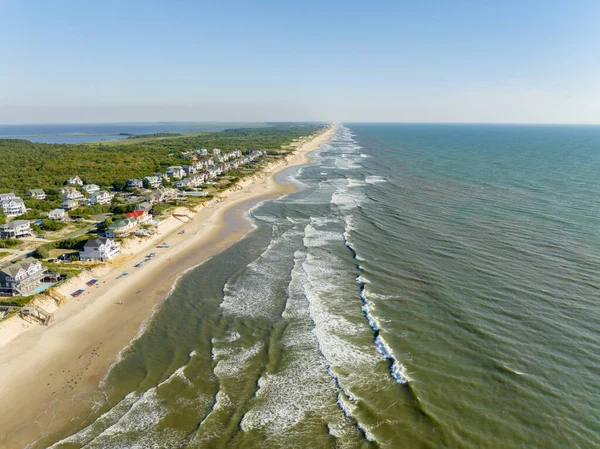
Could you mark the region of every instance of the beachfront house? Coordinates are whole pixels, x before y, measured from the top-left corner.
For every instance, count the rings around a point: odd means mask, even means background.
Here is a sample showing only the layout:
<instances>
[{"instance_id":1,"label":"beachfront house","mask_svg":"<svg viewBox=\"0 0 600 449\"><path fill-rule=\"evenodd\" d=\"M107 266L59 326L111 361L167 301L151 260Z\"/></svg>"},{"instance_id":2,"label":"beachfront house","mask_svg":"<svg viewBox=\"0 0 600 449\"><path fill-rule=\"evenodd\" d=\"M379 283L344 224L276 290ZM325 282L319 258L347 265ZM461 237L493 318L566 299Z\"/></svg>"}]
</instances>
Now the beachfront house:
<instances>
[{"instance_id":1,"label":"beachfront house","mask_svg":"<svg viewBox=\"0 0 600 449\"><path fill-rule=\"evenodd\" d=\"M125 218L128 219L136 219L139 224L143 224L148 222L152 220L152 216L149 212L149 210L143 209L137 209L133 211L125 214Z\"/></svg>"},{"instance_id":2,"label":"beachfront house","mask_svg":"<svg viewBox=\"0 0 600 449\"><path fill-rule=\"evenodd\" d=\"M63 201L61 205L61 208L68 211L68 210L72 210L77 208L78 206L79 208L79 203L75 200L65 200L67 201Z\"/></svg>"},{"instance_id":3,"label":"beachfront house","mask_svg":"<svg viewBox=\"0 0 600 449\"><path fill-rule=\"evenodd\" d=\"M12 197L4 196L7 199L1 200L1 205L3 209L5 215L10 216L17 216L26 213L26 208L23 199L18 197L15 197L13 193L11 193Z\"/></svg>"},{"instance_id":4,"label":"beachfront house","mask_svg":"<svg viewBox=\"0 0 600 449\"><path fill-rule=\"evenodd\" d=\"M108 204L112 201L113 195L108 192L104 190L99 190L101 191L93 192L91 195L90 200L91 204L95 205L96 204Z\"/></svg>"},{"instance_id":5,"label":"beachfront house","mask_svg":"<svg viewBox=\"0 0 600 449\"><path fill-rule=\"evenodd\" d=\"M166 173L167 175L176 179L180 179L184 177L185 173L184 169L180 166L174 166L167 168Z\"/></svg>"},{"instance_id":6,"label":"beachfront house","mask_svg":"<svg viewBox=\"0 0 600 449\"><path fill-rule=\"evenodd\" d=\"M69 178L66 182L67 185L76 185L83 186L83 181L79 176L76 176Z\"/></svg>"},{"instance_id":7,"label":"beachfront house","mask_svg":"<svg viewBox=\"0 0 600 449\"><path fill-rule=\"evenodd\" d=\"M100 190L100 188L98 185L94 184L87 184L82 187L82 188L87 194L91 194Z\"/></svg>"},{"instance_id":8,"label":"beachfront house","mask_svg":"<svg viewBox=\"0 0 600 449\"><path fill-rule=\"evenodd\" d=\"M32 198L39 199L43 200L46 199L46 195L43 189L32 189L27 192L27 195Z\"/></svg>"},{"instance_id":9,"label":"beachfront house","mask_svg":"<svg viewBox=\"0 0 600 449\"><path fill-rule=\"evenodd\" d=\"M52 209L48 214L48 218L52 220L55 220L60 221L65 220L68 216L64 209Z\"/></svg>"},{"instance_id":10,"label":"beachfront house","mask_svg":"<svg viewBox=\"0 0 600 449\"><path fill-rule=\"evenodd\" d=\"M136 189L142 189L143 187L143 181L139 179L130 179L126 181L126 186L127 188Z\"/></svg>"},{"instance_id":11,"label":"beachfront house","mask_svg":"<svg viewBox=\"0 0 600 449\"><path fill-rule=\"evenodd\" d=\"M139 225L138 220L130 218L126 218L109 225L105 233L106 237L113 238L125 237L131 234Z\"/></svg>"},{"instance_id":12,"label":"beachfront house","mask_svg":"<svg viewBox=\"0 0 600 449\"><path fill-rule=\"evenodd\" d=\"M20 295L25 296L33 293L34 290L39 287L46 278L50 278L54 281L59 277L57 273L48 273L47 269L36 259L29 257L16 263L8 265L0 269L0 294L11 296Z\"/></svg>"},{"instance_id":13,"label":"beachfront house","mask_svg":"<svg viewBox=\"0 0 600 449\"><path fill-rule=\"evenodd\" d=\"M213 149L212 152L213 155L216 156L220 155L221 154L221 150L219 149Z\"/></svg>"},{"instance_id":14,"label":"beachfront house","mask_svg":"<svg viewBox=\"0 0 600 449\"><path fill-rule=\"evenodd\" d=\"M161 177L157 176L148 176L144 178L148 184L151 188L157 188L162 185L162 181Z\"/></svg>"},{"instance_id":15,"label":"beachfront house","mask_svg":"<svg viewBox=\"0 0 600 449\"><path fill-rule=\"evenodd\" d=\"M76 189L71 187L67 187L62 189L62 193L61 197L62 201L73 200L77 201L84 198L84 196L81 192Z\"/></svg>"},{"instance_id":16,"label":"beachfront house","mask_svg":"<svg viewBox=\"0 0 600 449\"><path fill-rule=\"evenodd\" d=\"M120 253L120 247L119 243L108 238L95 238L87 241L84 245L83 249L79 254L80 261L91 262L91 261L104 262L109 261Z\"/></svg>"},{"instance_id":17,"label":"beachfront house","mask_svg":"<svg viewBox=\"0 0 600 449\"><path fill-rule=\"evenodd\" d=\"M12 238L16 238L28 236L32 235L31 223L27 220L15 220L11 222L0 226L0 238L5 239Z\"/></svg>"}]
</instances>

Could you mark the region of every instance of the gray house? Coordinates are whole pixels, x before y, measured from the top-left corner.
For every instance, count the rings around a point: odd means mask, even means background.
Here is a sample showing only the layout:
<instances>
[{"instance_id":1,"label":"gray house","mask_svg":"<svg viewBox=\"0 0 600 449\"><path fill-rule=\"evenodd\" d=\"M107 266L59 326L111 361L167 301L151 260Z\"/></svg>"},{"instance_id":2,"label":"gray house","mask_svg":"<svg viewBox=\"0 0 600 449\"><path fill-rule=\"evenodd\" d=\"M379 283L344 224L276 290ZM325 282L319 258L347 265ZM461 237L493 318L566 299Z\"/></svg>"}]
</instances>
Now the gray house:
<instances>
[{"instance_id":1,"label":"gray house","mask_svg":"<svg viewBox=\"0 0 600 449\"><path fill-rule=\"evenodd\" d=\"M25 296L31 294L36 288L40 286L45 279L56 281L59 276L55 273L48 273L47 269L36 259L29 257L19 262L0 268L0 294L12 296L19 295Z\"/></svg>"},{"instance_id":2,"label":"gray house","mask_svg":"<svg viewBox=\"0 0 600 449\"><path fill-rule=\"evenodd\" d=\"M27 192L27 193L30 197L38 199L46 199L46 195L43 189L32 189Z\"/></svg>"}]
</instances>

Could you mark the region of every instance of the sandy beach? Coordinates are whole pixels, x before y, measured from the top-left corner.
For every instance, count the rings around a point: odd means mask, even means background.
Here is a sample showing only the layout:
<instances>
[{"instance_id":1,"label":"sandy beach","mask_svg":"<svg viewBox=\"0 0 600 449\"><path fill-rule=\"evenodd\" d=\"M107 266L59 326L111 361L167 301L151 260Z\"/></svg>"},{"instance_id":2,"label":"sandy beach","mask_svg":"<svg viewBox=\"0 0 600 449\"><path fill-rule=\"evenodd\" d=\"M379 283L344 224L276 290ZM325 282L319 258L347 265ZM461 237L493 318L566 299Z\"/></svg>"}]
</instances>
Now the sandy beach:
<instances>
[{"instance_id":1,"label":"sandy beach","mask_svg":"<svg viewBox=\"0 0 600 449\"><path fill-rule=\"evenodd\" d=\"M51 302L43 306L54 313L54 322L48 327L27 323L16 316L0 324L0 447L8 449L25 447L47 435L59 435L85 419L98 394L98 384L119 353L135 336L168 294L177 280L185 270L198 265L230 246L248 233L253 225L244 217L249 208L261 201L281 196L296 190L292 184L278 184L274 175L289 167L309 163L308 154L330 138L333 132L333 128L317 136L300 143L293 154L269 166L260 173L239 183L237 189L225 192L223 201L213 200L196 213L182 208L178 217L171 217L158 227L159 234L149 239L129 241L118 260L82 274L60 286L59 291L70 299L59 309ZM133 267L151 251L158 255L141 267ZM69 295L77 289L86 289L86 293L77 299ZM86 287L85 282L93 278L98 280L98 287ZM169 249L155 248L163 242L168 242ZM118 278L124 271L129 275ZM36 446L45 447L41 440Z\"/></svg>"}]
</instances>

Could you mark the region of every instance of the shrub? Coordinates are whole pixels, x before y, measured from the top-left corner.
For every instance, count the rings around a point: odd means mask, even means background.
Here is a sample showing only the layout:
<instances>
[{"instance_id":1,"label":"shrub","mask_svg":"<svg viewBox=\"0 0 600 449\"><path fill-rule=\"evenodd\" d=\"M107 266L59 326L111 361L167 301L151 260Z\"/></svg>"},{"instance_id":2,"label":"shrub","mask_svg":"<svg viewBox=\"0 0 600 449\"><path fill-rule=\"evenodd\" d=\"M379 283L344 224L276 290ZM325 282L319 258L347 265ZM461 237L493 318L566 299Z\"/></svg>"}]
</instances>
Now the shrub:
<instances>
[{"instance_id":1,"label":"shrub","mask_svg":"<svg viewBox=\"0 0 600 449\"><path fill-rule=\"evenodd\" d=\"M3 239L5 240L0 240L0 248L12 248L18 246L21 242L20 240L16 239Z\"/></svg>"}]
</instances>

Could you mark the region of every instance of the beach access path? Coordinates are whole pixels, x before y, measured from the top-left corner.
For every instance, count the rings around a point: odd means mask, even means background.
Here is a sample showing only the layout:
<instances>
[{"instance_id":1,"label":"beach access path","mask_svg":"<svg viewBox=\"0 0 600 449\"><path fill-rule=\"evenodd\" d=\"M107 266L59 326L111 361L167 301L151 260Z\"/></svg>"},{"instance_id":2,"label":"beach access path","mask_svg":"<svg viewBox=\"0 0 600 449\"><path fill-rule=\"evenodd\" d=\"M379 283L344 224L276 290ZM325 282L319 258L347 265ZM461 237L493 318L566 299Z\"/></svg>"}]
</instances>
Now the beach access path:
<instances>
[{"instance_id":1,"label":"beach access path","mask_svg":"<svg viewBox=\"0 0 600 449\"><path fill-rule=\"evenodd\" d=\"M59 288L60 293L70 297L65 305L54 310L54 321L50 326L28 325L16 316L0 324L0 424L0 447L7 449L20 449L35 441L40 441L35 447L45 447L43 436L61 436L86 418L99 394L99 383L120 352L137 334L165 298L184 271L200 264L227 248L247 234L253 228L245 216L248 209L260 201L279 197L295 190L293 184L278 184L274 175L289 167L309 163L308 154L330 139L334 131L333 126L316 136L299 142L292 154L272 164L257 174L238 183L237 187L221 194L226 200L213 200L194 214L190 211L182 211L189 217L182 220L172 217L158 228L159 234L147 240L135 240L127 246L118 260L93 271L83 273ZM140 267L134 267L152 251L157 255ZM87 290L80 298L71 298L70 293L78 289ZM85 282L93 278L98 280L97 286L87 287ZM168 242L168 248L156 248L164 242Z\"/></svg>"}]
</instances>

